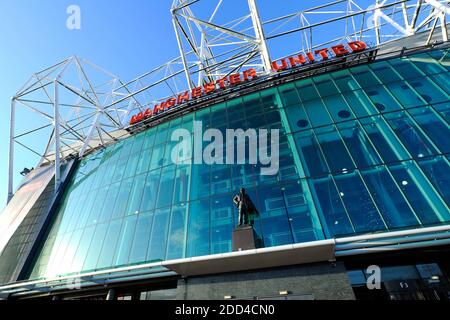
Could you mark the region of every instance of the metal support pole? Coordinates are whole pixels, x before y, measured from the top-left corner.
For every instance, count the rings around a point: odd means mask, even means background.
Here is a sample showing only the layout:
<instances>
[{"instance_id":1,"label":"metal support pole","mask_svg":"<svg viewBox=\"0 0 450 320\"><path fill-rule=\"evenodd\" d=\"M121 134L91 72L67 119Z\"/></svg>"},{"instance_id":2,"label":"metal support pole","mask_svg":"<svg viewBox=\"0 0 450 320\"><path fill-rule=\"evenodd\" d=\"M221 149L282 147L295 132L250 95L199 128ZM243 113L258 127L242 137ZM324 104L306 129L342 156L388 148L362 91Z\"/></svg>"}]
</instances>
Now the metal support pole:
<instances>
[{"instance_id":1,"label":"metal support pole","mask_svg":"<svg viewBox=\"0 0 450 320\"><path fill-rule=\"evenodd\" d=\"M179 34L177 23L177 18L175 17L175 13L172 13L173 16L172 19L173 24L176 35L178 45L182 61L185 74L188 85L189 90L192 90L192 82L190 76L189 70L186 59L182 44L182 42L181 38Z\"/></svg>"},{"instance_id":2,"label":"metal support pole","mask_svg":"<svg viewBox=\"0 0 450 320\"><path fill-rule=\"evenodd\" d=\"M54 121L55 131L54 129L55 135L55 193L58 192L61 181L60 174L60 119L59 108L58 85L58 81L56 78L54 81Z\"/></svg>"},{"instance_id":3,"label":"metal support pole","mask_svg":"<svg viewBox=\"0 0 450 320\"><path fill-rule=\"evenodd\" d=\"M14 174L14 145L15 111L15 106L16 102L15 98L11 99L10 122L10 130L9 153L9 161L8 184L8 194L7 201L9 204L9 202L13 196Z\"/></svg>"},{"instance_id":4,"label":"metal support pole","mask_svg":"<svg viewBox=\"0 0 450 320\"><path fill-rule=\"evenodd\" d=\"M443 12L441 12L440 15L441 28L442 38L443 42L447 42L448 40L448 33L446 23L446 14Z\"/></svg>"},{"instance_id":5,"label":"metal support pole","mask_svg":"<svg viewBox=\"0 0 450 320\"><path fill-rule=\"evenodd\" d=\"M262 26L261 21L258 10L255 0L248 0L249 7L254 29L255 35L259 43L259 49L264 67L264 69L268 74L271 70L271 60L268 49L266 40Z\"/></svg>"},{"instance_id":6,"label":"metal support pole","mask_svg":"<svg viewBox=\"0 0 450 320\"><path fill-rule=\"evenodd\" d=\"M91 140L96 128L97 128L101 113L99 110L96 116L93 123L91 127L80 151L79 152L79 157L82 157L84 154L86 150L89 145L90 140Z\"/></svg>"}]
</instances>

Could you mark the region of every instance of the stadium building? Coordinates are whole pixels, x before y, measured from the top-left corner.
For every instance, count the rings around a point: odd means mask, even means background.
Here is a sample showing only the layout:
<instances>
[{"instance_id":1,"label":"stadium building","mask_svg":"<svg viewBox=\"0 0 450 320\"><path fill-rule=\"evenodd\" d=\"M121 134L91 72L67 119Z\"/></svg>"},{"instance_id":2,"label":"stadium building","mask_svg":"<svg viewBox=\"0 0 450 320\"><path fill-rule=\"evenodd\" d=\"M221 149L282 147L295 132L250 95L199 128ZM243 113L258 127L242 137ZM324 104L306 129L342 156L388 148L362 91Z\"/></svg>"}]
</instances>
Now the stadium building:
<instances>
[{"instance_id":1,"label":"stadium building","mask_svg":"<svg viewBox=\"0 0 450 320\"><path fill-rule=\"evenodd\" d=\"M106 299L110 300L195 299L392 299L450 300L450 159L450 49L446 19L450 13L447 1L384 1L364 10L351 0L339 1L264 22L260 19L254 0L249 0L250 14L225 26L214 23L214 17L220 10L221 0L210 18L195 17L187 3L175 1L171 10L181 56L127 83L82 58L72 57L35 74L11 101L11 122L9 202L0 216L0 299ZM277 174L261 175L261 163L227 163L208 164L196 161L192 153L174 160L172 153L178 142L171 138L175 129L187 129L190 143L194 144L195 122L202 122L202 132L213 127L224 134L226 129L279 129ZM260 213L251 217L256 243L255 249L233 251L232 236L239 212L231 199L244 187ZM15 166L14 149L18 144L41 156L37 168L22 170L24 178L13 193ZM303 49L272 60L269 42L294 35ZM42 130L50 130L42 153L19 139ZM334 39L318 38L316 30L338 29L337 23L345 33ZM28 115L31 110L51 123L30 129ZM216 53L221 40L232 47ZM29 130L25 133L16 132L21 123ZM334 17L323 17L324 11L333 12ZM67 74L72 71L81 73L79 78ZM301 26L289 26L293 19ZM21 116L19 107L29 111Z\"/></svg>"}]
</instances>

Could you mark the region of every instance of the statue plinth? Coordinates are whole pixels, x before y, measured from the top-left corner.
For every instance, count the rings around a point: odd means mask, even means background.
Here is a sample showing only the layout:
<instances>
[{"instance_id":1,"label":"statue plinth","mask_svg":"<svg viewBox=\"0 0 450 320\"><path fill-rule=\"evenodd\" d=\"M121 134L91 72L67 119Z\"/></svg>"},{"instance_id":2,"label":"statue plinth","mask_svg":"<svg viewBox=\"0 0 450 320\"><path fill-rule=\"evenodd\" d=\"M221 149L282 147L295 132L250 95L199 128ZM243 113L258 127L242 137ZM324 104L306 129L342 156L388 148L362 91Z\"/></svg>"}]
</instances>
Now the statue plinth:
<instances>
[{"instance_id":1,"label":"statue plinth","mask_svg":"<svg viewBox=\"0 0 450 320\"><path fill-rule=\"evenodd\" d=\"M240 251L245 250L256 249L256 235L252 225L242 225L234 229L232 235L232 251Z\"/></svg>"}]
</instances>

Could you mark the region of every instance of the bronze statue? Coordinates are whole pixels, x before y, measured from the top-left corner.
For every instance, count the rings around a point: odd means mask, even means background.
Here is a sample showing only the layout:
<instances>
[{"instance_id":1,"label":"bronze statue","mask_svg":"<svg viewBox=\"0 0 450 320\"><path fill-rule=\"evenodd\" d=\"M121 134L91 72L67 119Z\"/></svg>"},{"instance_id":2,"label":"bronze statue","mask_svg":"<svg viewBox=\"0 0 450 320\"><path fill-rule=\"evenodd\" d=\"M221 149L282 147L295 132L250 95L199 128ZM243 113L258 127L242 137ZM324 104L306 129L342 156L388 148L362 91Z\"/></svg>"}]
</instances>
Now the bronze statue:
<instances>
[{"instance_id":1,"label":"bronze statue","mask_svg":"<svg viewBox=\"0 0 450 320\"><path fill-rule=\"evenodd\" d=\"M238 226L249 225L249 214L258 214L258 212L255 206L248 195L246 193L244 188L241 188L239 194L235 195L234 199L233 197L233 202L235 203L238 208L239 212L239 222Z\"/></svg>"}]
</instances>

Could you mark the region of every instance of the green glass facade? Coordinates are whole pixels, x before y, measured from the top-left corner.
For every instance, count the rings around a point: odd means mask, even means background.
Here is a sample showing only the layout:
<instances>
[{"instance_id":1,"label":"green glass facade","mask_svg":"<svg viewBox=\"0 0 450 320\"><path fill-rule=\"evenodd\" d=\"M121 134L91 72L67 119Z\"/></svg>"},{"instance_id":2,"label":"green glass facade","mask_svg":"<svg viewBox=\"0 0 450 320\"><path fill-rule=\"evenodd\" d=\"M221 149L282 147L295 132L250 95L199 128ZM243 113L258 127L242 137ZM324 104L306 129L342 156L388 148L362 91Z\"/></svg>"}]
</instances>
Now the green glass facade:
<instances>
[{"instance_id":1,"label":"green glass facade","mask_svg":"<svg viewBox=\"0 0 450 320\"><path fill-rule=\"evenodd\" d=\"M450 172L449 168L450 136L450 51L436 50L429 52L363 65L286 84L212 106L159 125L101 150L82 159L67 188L48 234L30 272L30 279L148 262L230 252L232 231L237 222L237 211L231 198L244 186L260 212L253 222L261 246L268 247L345 236L444 224L450 223ZM203 129L263 128L280 130L280 148L279 173L273 176L260 175L260 165L219 165L193 164L189 161L173 163L169 155L176 143L171 141L171 132L177 128L185 128L192 132L194 120L203 122Z\"/></svg>"}]
</instances>

